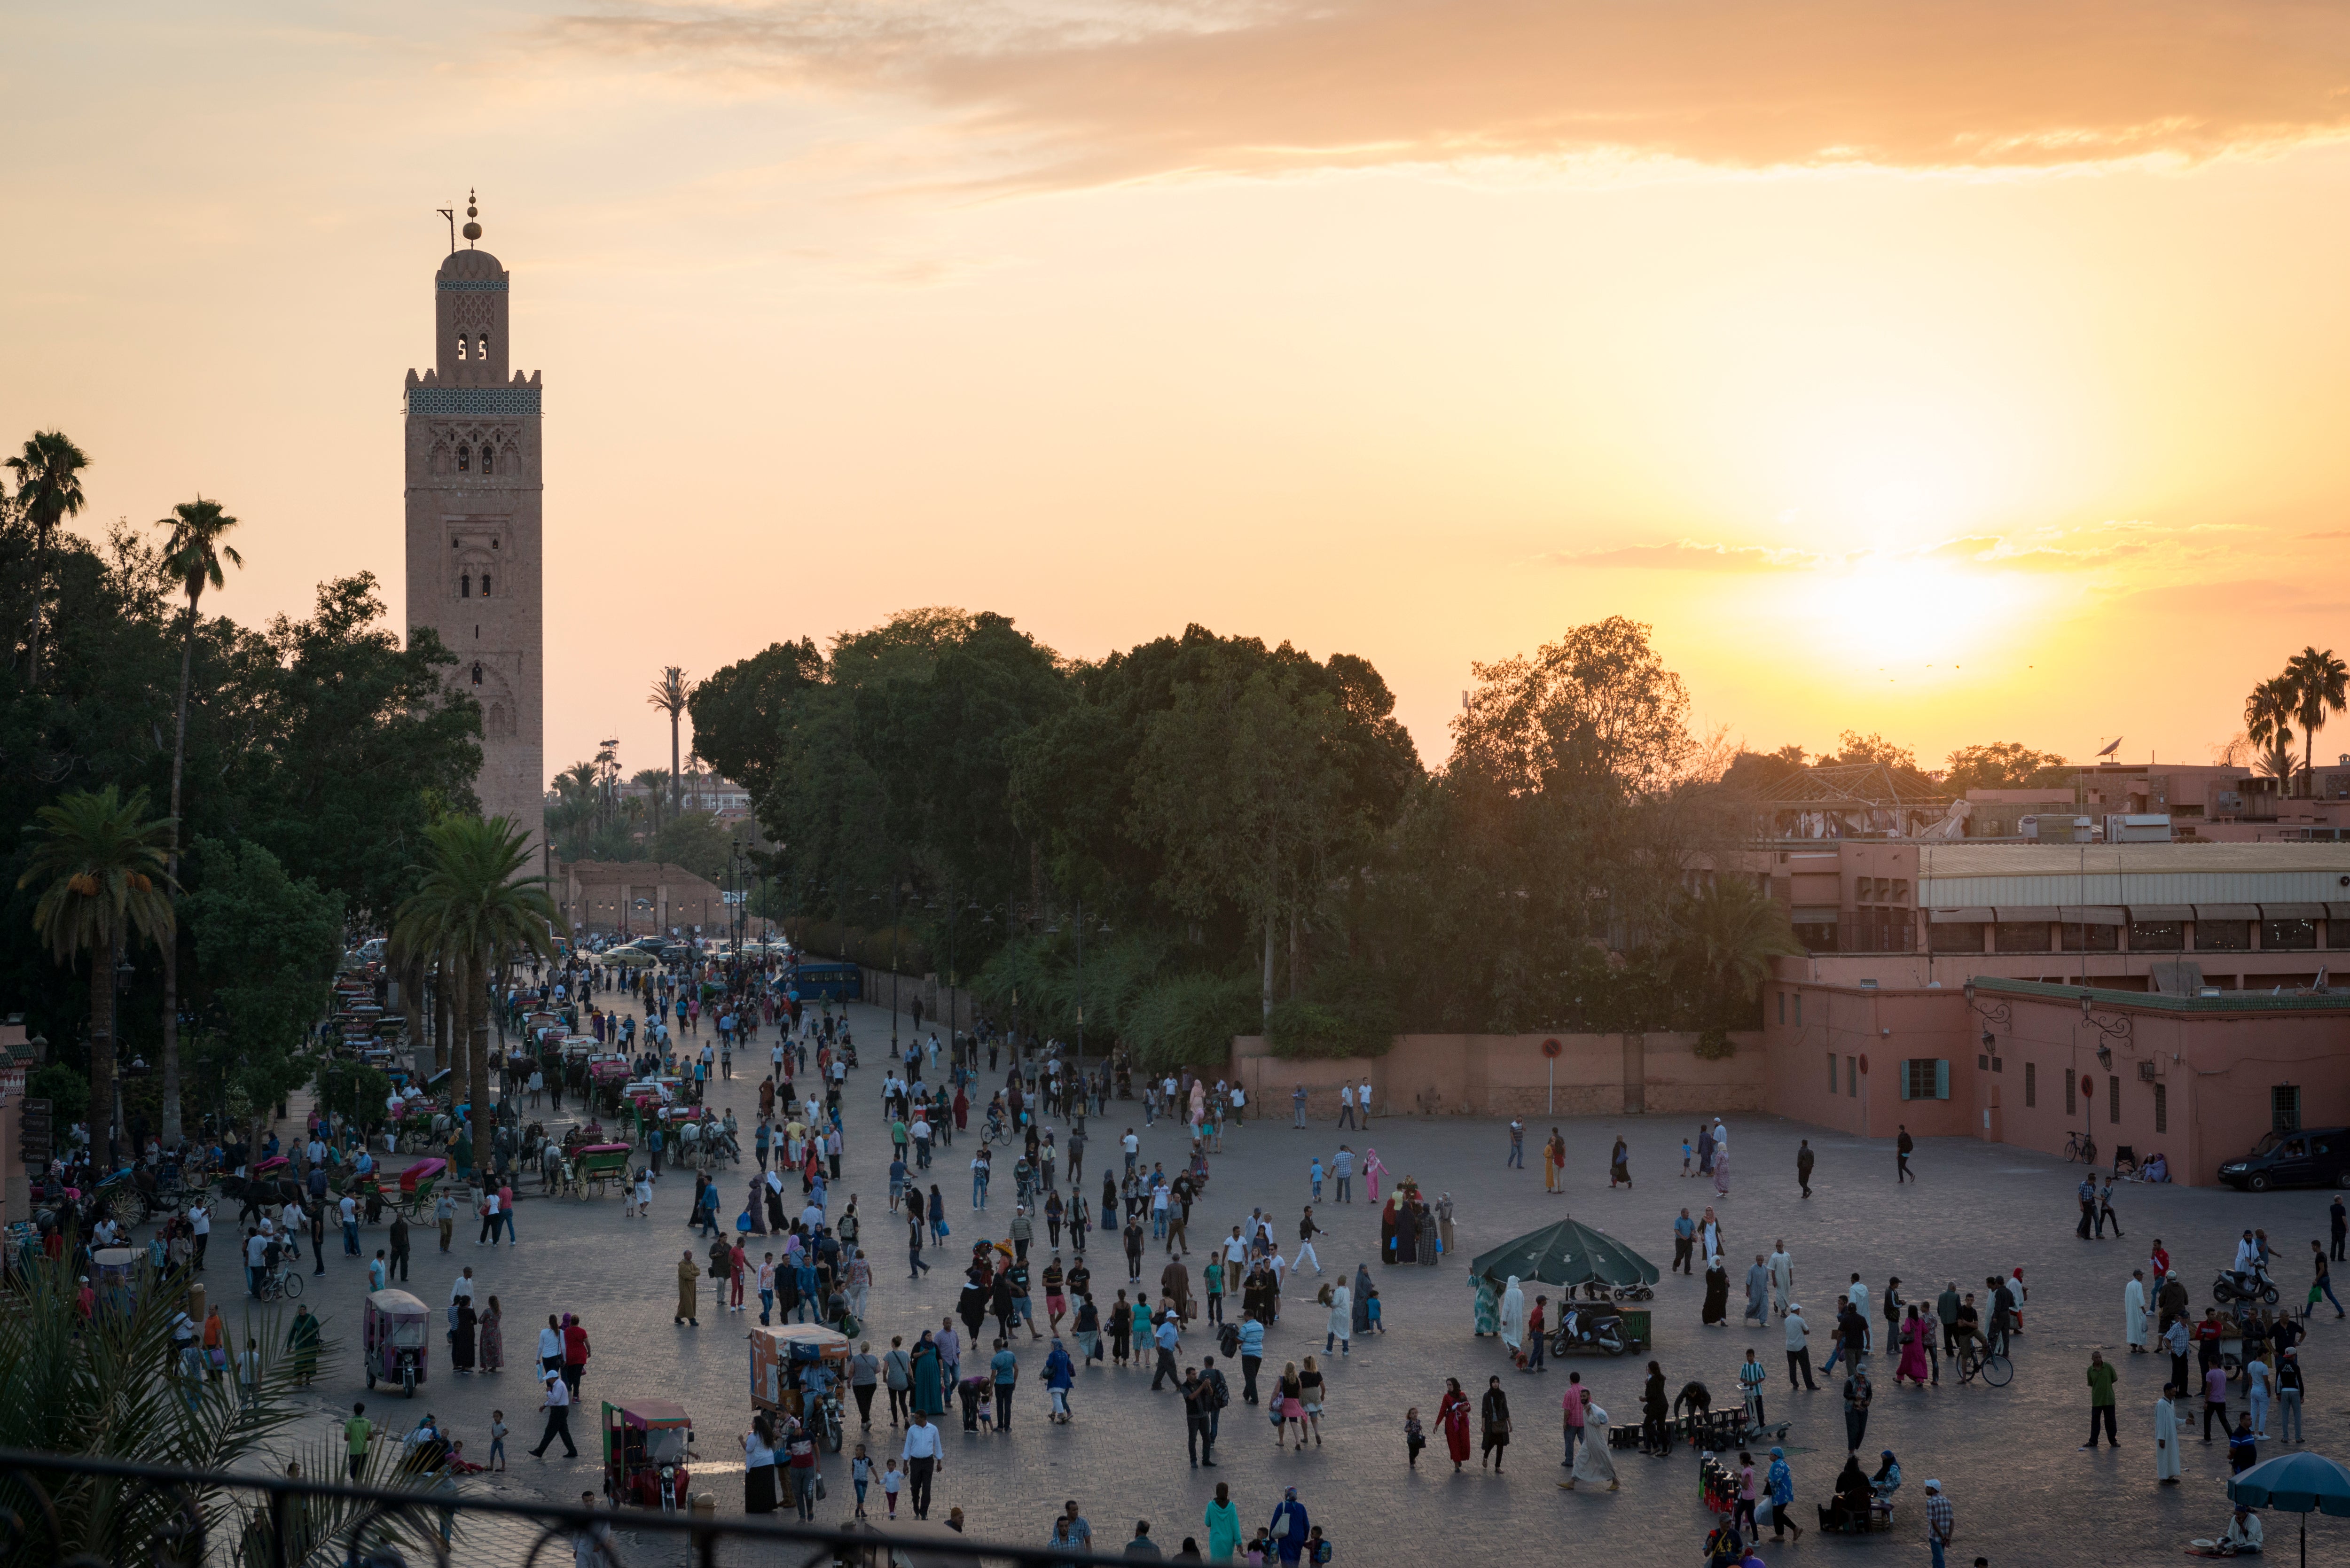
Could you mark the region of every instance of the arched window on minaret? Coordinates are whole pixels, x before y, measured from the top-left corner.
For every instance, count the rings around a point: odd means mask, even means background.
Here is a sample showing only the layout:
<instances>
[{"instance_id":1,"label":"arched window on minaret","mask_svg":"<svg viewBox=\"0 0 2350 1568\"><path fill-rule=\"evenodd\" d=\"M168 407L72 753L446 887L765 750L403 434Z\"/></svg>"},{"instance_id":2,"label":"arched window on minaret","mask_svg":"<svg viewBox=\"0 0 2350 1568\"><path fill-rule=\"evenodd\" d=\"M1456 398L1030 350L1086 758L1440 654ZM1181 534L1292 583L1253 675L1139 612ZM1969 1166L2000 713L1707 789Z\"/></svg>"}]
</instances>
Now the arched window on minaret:
<instances>
[{"instance_id":1,"label":"arched window on minaret","mask_svg":"<svg viewBox=\"0 0 2350 1568\"><path fill-rule=\"evenodd\" d=\"M470 573L461 574L461 598L468 598L472 597L472 576Z\"/></svg>"},{"instance_id":2,"label":"arched window on minaret","mask_svg":"<svg viewBox=\"0 0 2350 1568\"><path fill-rule=\"evenodd\" d=\"M457 450L457 470L462 472L470 471L471 453L470 445L460 445Z\"/></svg>"},{"instance_id":3,"label":"arched window on minaret","mask_svg":"<svg viewBox=\"0 0 2350 1568\"><path fill-rule=\"evenodd\" d=\"M471 670L471 680L473 684L478 686L484 684L484 670L483 665L478 661L473 664Z\"/></svg>"},{"instance_id":4,"label":"arched window on minaret","mask_svg":"<svg viewBox=\"0 0 2350 1568\"><path fill-rule=\"evenodd\" d=\"M492 474L494 464L494 449L485 443L481 457L481 472L486 476Z\"/></svg>"},{"instance_id":5,"label":"arched window on minaret","mask_svg":"<svg viewBox=\"0 0 2350 1568\"><path fill-rule=\"evenodd\" d=\"M481 594L484 598L492 596L492 575L484 571L481 577Z\"/></svg>"},{"instance_id":6,"label":"arched window on minaret","mask_svg":"<svg viewBox=\"0 0 2350 1568\"><path fill-rule=\"evenodd\" d=\"M462 361L467 359L470 341L466 334L461 331L457 336L455 348L457 358Z\"/></svg>"},{"instance_id":7,"label":"arched window on minaret","mask_svg":"<svg viewBox=\"0 0 2350 1568\"><path fill-rule=\"evenodd\" d=\"M485 332L479 335L476 358L485 362L490 355L490 336Z\"/></svg>"}]
</instances>

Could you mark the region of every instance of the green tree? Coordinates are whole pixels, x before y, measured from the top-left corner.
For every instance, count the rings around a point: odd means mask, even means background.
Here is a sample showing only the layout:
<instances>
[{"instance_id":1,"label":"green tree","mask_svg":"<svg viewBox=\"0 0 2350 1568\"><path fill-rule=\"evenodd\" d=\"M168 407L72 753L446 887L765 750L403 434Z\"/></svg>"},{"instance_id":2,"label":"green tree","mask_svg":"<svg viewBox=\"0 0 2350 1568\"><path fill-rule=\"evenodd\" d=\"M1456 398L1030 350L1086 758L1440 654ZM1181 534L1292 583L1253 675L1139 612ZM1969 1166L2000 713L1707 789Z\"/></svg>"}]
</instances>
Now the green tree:
<instances>
[{"instance_id":1,"label":"green tree","mask_svg":"<svg viewBox=\"0 0 2350 1568\"><path fill-rule=\"evenodd\" d=\"M659 829L653 842L656 859L680 867L715 884L723 880L733 840L732 833L711 813L704 811L685 812Z\"/></svg>"},{"instance_id":2,"label":"green tree","mask_svg":"<svg viewBox=\"0 0 2350 1568\"><path fill-rule=\"evenodd\" d=\"M1226 898L1241 906L1262 941L1261 1014L1273 1016L1277 934L1295 926L1332 852L1351 835L1343 769L1332 745L1336 708L1326 693L1310 690L1293 672L1259 670L1245 680L1186 685L1171 707L1153 722L1143 746L1134 806L1136 829L1161 850L1166 863L1159 890L1178 908L1202 916Z\"/></svg>"},{"instance_id":3,"label":"green tree","mask_svg":"<svg viewBox=\"0 0 2350 1568\"><path fill-rule=\"evenodd\" d=\"M331 1006L331 982L340 956L343 922L341 900L307 879L290 877L276 856L259 845L201 838L194 845L198 877L183 903L204 990L205 1013L217 1012L224 1027L228 1078L260 1116L314 1075L317 1064L308 1049L310 1030Z\"/></svg>"},{"instance_id":4,"label":"green tree","mask_svg":"<svg viewBox=\"0 0 2350 1568\"><path fill-rule=\"evenodd\" d=\"M2330 716L2343 713L2350 701L2350 667L2330 651L2309 646L2288 660L2283 678L2293 683L2296 695L2293 713L2302 727L2304 746L2303 773L2307 788L2314 792L2314 736Z\"/></svg>"},{"instance_id":5,"label":"green tree","mask_svg":"<svg viewBox=\"0 0 2350 1568\"><path fill-rule=\"evenodd\" d=\"M471 1101L470 1128L478 1151L492 1125L488 1092L489 987L510 961L522 953L548 957L556 912L543 877L526 875L534 855L526 837L508 818L446 817L427 829L428 856L419 890L397 909L392 924L391 946L397 953L438 957L444 992L453 999L457 1025L467 1041L467 1077Z\"/></svg>"},{"instance_id":6,"label":"green tree","mask_svg":"<svg viewBox=\"0 0 2350 1568\"><path fill-rule=\"evenodd\" d=\"M1874 732L1864 734L1847 729L1839 735L1837 756L1821 759L1823 763L1835 762L1847 764L1862 763L1881 763L1891 768L1915 773L1918 772L1914 750L1900 746Z\"/></svg>"},{"instance_id":7,"label":"green tree","mask_svg":"<svg viewBox=\"0 0 2350 1568\"><path fill-rule=\"evenodd\" d=\"M1755 1021L1755 1002L1777 956L1802 956L1806 951L1795 938L1785 909L1747 877L1720 875L1678 901L1667 946L1674 983L1693 1006L1700 1024L1707 1028L1750 1027Z\"/></svg>"},{"instance_id":8,"label":"green tree","mask_svg":"<svg viewBox=\"0 0 2350 1568\"><path fill-rule=\"evenodd\" d=\"M174 1324L187 1304L186 1290L140 1267L132 1286L89 1318L80 1312L76 1268L71 1258L35 1263L16 1284L0 1326L0 1447L215 1473L274 1469L294 1456L310 1478L342 1478L343 1459L328 1445L292 1439L297 1423L316 1419L311 1392L298 1387L299 1366L288 1349L289 1314L223 1303L234 1356L253 1340L256 1376L252 1397L241 1397L235 1378L212 1379L187 1369L173 1344ZM162 1489L57 1471L38 1474L46 1496L36 1498L25 1484L32 1472L13 1470L0 1481L0 1502L21 1521L0 1551L0 1568L47 1568L50 1563L196 1560L199 1538L213 1548L202 1557L240 1567L329 1568L347 1560L347 1532L369 1509L320 1498L296 1503L284 1517L288 1539L276 1542L272 1519L258 1500L209 1486ZM423 1487L427 1479L401 1471L402 1444L379 1438L357 1480L371 1487ZM382 1541L424 1549L432 1515L392 1513L369 1530L368 1550ZM322 1338L319 1353L330 1356L337 1346Z\"/></svg>"},{"instance_id":9,"label":"green tree","mask_svg":"<svg viewBox=\"0 0 2350 1568\"><path fill-rule=\"evenodd\" d=\"M68 965L86 952L90 961L90 1091L88 1123L94 1150L112 1158L116 1011L112 1003L116 964L127 943L140 936L160 943L173 940L174 919L164 860L171 823L148 817L148 797L142 789L125 799L111 784L99 791L70 794L37 812L38 840L18 886L44 885L33 914L34 923L58 962Z\"/></svg>"},{"instance_id":10,"label":"green tree","mask_svg":"<svg viewBox=\"0 0 2350 1568\"><path fill-rule=\"evenodd\" d=\"M86 503L80 476L89 459L62 431L38 431L26 441L21 452L5 461L19 483L16 504L36 533L32 594L33 608L28 642L28 688L38 688L41 679L44 597L54 534L64 520L78 514Z\"/></svg>"},{"instance_id":11,"label":"green tree","mask_svg":"<svg viewBox=\"0 0 2350 1568\"><path fill-rule=\"evenodd\" d=\"M687 704L696 728L696 752L725 776L741 784L755 801L767 795L779 758L784 732L795 698L826 681L827 662L811 639L804 638L797 643L775 642L755 656L725 667L693 686Z\"/></svg>"},{"instance_id":12,"label":"green tree","mask_svg":"<svg viewBox=\"0 0 2350 1568\"><path fill-rule=\"evenodd\" d=\"M1941 786L1953 796L1970 789L2017 788L2069 782L2071 771L2061 755L2035 751L2018 742L2001 742L1960 747L1950 753Z\"/></svg>"},{"instance_id":13,"label":"green tree","mask_svg":"<svg viewBox=\"0 0 2350 1568\"><path fill-rule=\"evenodd\" d=\"M164 566L182 583L187 601L177 700L169 800L170 841L166 870L176 886L179 871L182 777L186 750L187 717L201 597L206 586L224 586L224 561L242 567L241 554L221 541L238 523L216 503L201 498L181 504L159 524L171 530L164 550ZM164 943L161 1071L162 1142L174 1147L182 1138L181 1070L178 1033L178 941Z\"/></svg>"},{"instance_id":14,"label":"green tree","mask_svg":"<svg viewBox=\"0 0 2350 1568\"><path fill-rule=\"evenodd\" d=\"M680 723L688 708L691 695L684 670L680 667L664 667L652 684L647 701L668 715L671 734L671 763L669 774L671 795L670 806L672 813L681 811L681 777L680 770Z\"/></svg>"},{"instance_id":15,"label":"green tree","mask_svg":"<svg viewBox=\"0 0 2350 1568\"><path fill-rule=\"evenodd\" d=\"M1648 627L1618 617L1575 628L1534 655L1473 666L1478 679L1465 711L1454 718L1452 772L1472 771L1518 796L1554 787L1660 791L1681 780L1698 748L1687 728L1689 701L1683 684L1649 647Z\"/></svg>"}]
</instances>

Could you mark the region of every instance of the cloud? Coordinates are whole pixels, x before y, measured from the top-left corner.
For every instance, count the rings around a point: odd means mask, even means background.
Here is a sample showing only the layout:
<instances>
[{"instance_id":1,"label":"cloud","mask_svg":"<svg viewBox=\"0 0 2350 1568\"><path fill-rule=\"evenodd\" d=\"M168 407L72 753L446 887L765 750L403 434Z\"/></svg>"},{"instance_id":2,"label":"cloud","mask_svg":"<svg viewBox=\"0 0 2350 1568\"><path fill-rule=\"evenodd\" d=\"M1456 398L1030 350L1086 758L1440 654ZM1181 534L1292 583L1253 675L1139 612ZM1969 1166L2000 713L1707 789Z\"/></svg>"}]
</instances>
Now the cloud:
<instances>
[{"instance_id":1,"label":"cloud","mask_svg":"<svg viewBox=\"0 0 2350 1568\"><path fill-rule=\"evenodd\" d=\"M1586 552L1556 552L1540 558L1544 564L1588 569L1616 568L1729 573L1851 570L1873 565L1919 563L1970 566L2000 571L2062 572L2092 570L2150 553L2154 545L2133 542L2100 548L2068 550L2044 545L2014 543L1996 535L1960 537L1914 550L1822 555L1795 548L1711 544L1685 539L1668 545L1629 545Z\"/></svg>"},{"instance_id":2,"label":"cloud","mask_svg":"<svg viewBox=\"0 0 2350 1568\"><path fill-rule=\"evenodd\" d=\"M2306 540L2330 540L2350 538L2350 530L2332 530L2300 534L2297 537Z\"/></svg>"},{"instance_id":3,"label":"cloud","mask_svg":"<svg viewBox=\"0 0 2350 1568\"><path fill-rule=\"evenodd\" d=\"M2163 155L2190 160L2345 134L2350 124L2350 8L2309 0L2228 7L2194 0L1979 0L1964 5L1902 5L1870 0L771 0L679 4L622 4L552 23L558 44L795 88L887 93L930 109L1010 159L1010 182L1082 184L1175 174L1609 155L1677 159L1731 168L1866 164L1902 168L2043 168Z\"/></svg>"},{"instance_id":4,"label":"cloud","mask_svg":"<svg viewBox=\"0 0 2350 1568\"><path fill-rule=\"evenodd\" d=\"M1547 564L1590 568L1620 568L1726 572L1762 572L1814 569L1828 558L1799 550L1710 545L1685 540L1668 545L1626 546L1593 552L1560 552L1543 557Z\"/></svg>"}]
</instances>

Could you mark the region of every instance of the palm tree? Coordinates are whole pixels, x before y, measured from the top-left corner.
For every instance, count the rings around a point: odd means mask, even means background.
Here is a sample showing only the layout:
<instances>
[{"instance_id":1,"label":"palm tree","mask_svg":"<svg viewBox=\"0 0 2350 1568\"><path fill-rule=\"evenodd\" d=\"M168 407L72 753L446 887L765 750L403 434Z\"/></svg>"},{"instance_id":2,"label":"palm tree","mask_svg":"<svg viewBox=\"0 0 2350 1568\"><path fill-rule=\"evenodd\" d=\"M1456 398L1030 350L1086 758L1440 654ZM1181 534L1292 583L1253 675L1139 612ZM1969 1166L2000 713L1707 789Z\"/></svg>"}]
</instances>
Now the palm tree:
<instances>
[{"instance_id":1,"label":"palm tree","mask_svg":"<svg viewBox=\"0 0 2350 1568\"><path fill-rule=\"evenodd\" d=\"M669 715L671 729L672 754L671 775L672 813L681 809L680 774L680 720L688 705L690 695L684 670L679 667L664 667L661 673L652 684L648 701Z\"/></svg>"},{"instance_id":2,"label":"palm tree","mask_svg":"<svg viewBox=\"0 0 2350 1568\"><path fill-rule=\"evenodd\" d=\"M652 836L658 840L663 822L660 786L669 779L659 769L646 769L639 771L630 778L630 784L645 789L651 807L650 826Z\"/></svg>"},{"instance_id":3,"label":"palm tree","mask_svg":"<svg viewBox=\"0 0 2350 1568\"><path fill-rule=\"evenodd\" d=\"M238 522L224 512L219 503L199 497L179 504L158 524L172 529L165 548L163 567L182 582L187 599L170 793L170 836L166 872L176 887L184 752L192 662L201 596L206 586L224 587L223 561L242 567L241 555L221 540ZM177 940L164 945L161 1071L161 1139L167 1146L177 1145L182 1136L180 1056L177 1029Z\"/></svg>"},{"instance_id":4,"label":"palm tree","mask_svg":"<svg viewBox=\"0 0 2350 1568\"><path fill-rule=\"evenodd\" d=\"M1705 998L1709 1024L1726 1023L1735 1014L1749 1012L1761 987L1770 976L1773 958L1803 956L1806 950L1795 938L1785 909L1746 878L1721 877L1679 901L1670 948L1686 994Z\"/></svg>"},{"instance_id":5,"label":"palm tree","mask_svg":"<svg viewBox=\"0 0 2350 1568\"><path fill-rule=\"evenodd\" d=\"M99 791L68 794L36 813L41 827L18 888L47 883L35 906L33 922L60 963L70 965L86 950L90 955L91 1045L88 1125L94 1152L110 1153L115 1069L114 969L128 940L137 935L163 944L174 940L174 916L164 846L173 824L168 819L150 819L147 792L138 789L126 801L112 784Z\"/></svg>"},{"instance_id":6,"label":"palm tree","mask_svg":"<svg viewBox=\"0 0 2350 1568\"><path fill-rule=\"evenodd\" d=\"M430 849L421 888L395 910L390 942L395 956L438 954L444 990L457 1009L456 1022L466 1036L471 1136L479 1159L493 1121L488 1098L489 987L511 960L524 951L549 957L556 909L546 889L548 877L523 875L535 858L525 833L502 817L446 817L427 830Z\"/></svg>"},{"instance_id":7,"label":"palm tree","mask_svg":"<svg viewBox=\"0 0 2350 1568\"><path fill-rule=\"evenodd\" d=\"M2342 714L2350 704L2350 668L2329 650L2320 650L2310 645L2288 661L2283 677L2293 683L2298 697L2294 715L2302 725L2304 745L2303 774L2314 794L2314 735L2325 723L2328 713Z\"/></svg>"},{"instance_id":8,"label":"palm tree","mask_svg":"<svg viewBox=\"0 0 2350 1568\"><path fill-rule=\"evenodd\" d=\"M2244 713L2247 734L2256 755L2270 765L2270 771L2288 784L2293 767L2289 752L2293 736L2292 726L2300 705L2300 694L2290 676L2281 676L2257 684L2247 697ZM2280 772L2276 767L2275 760L2281 754L2285 760Z\"/></svg>"},{"instance_id":9,"label":"palm tree","mask_svg":"<svg viewBox=\"0 0 2350 1568\"><path fill-rule=\"evenodd\" d=\"M60 431L44 431L27 439L20 454L6 459L6 467L16 473L19 486L16 501L36 533L33 615L28 650L29 663L28 688L39 683L43 620L42 597L47 579L49 548L55 530L64 519L78 514L86 503L79 472L89 464L88 457Z\"/></svg>"}]
</instances>

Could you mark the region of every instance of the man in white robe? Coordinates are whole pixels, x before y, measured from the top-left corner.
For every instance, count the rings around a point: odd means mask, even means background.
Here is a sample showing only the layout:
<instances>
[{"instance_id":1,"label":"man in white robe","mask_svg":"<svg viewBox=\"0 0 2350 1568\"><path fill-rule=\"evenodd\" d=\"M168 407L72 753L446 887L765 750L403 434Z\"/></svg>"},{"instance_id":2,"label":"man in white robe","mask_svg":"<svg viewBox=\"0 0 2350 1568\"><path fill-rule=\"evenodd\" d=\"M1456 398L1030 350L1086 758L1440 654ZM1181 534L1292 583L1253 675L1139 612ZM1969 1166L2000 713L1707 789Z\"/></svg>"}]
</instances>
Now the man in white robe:
<instances>
[{"instance_id":1,"label":"man in white robe","mask_svg":"<svg viewBox=\"0 0 2350 1568\"><path fill-rule=\"evenodd\" d=\"M2143 1270L2135 1270L2125 1290L2126 1343L2132 1354L2145 1354L2148 1318Z\"/></svg>"},{"instance_id":2,"label":"man in white robe","mask_svg":"<svg viewBox=\"0 0 2350 1568\"><path fill-rule=\"evenodd\" d=\"M1513 1359L1522 1352L1526 1324L1526 1303L1517 1276L1509 1276L1500 1305L1499 1323L1500 1334Z\"/></svg>"},{"instance_id":3,"label":"man in white robe","mask_svg":"<svg viewBox=\"0 0 2350 1568\"><path fill-rule=\"evenodd\" d=\"M2172 1485L2179 1483L2180 1465L2177 1418L2171 1388L2167 1385L2158 1401L2155 1416L2155 1435L2157 1446L2157 1472L2158 1484Z\"/></svg>"}]
</instances>

